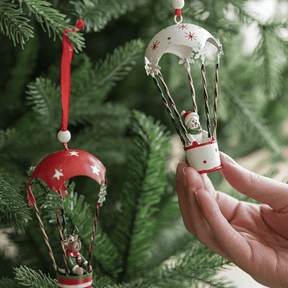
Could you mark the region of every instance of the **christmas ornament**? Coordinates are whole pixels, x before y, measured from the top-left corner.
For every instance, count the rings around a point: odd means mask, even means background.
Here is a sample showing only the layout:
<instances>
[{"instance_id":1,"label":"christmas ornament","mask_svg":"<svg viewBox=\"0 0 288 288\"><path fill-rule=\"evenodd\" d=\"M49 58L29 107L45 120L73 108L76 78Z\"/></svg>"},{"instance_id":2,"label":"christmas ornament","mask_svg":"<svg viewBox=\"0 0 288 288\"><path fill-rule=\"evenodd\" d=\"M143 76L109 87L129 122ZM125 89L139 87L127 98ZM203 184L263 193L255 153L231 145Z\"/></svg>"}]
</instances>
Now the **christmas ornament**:
<instances>
[{"instance_id":1,"label":"christmas ornament","mask_svg":"<svg viewBox=\"0 0 288 288\"><path fill-rule=\"evenodd\" d=\"M105 200L107 193L106 169L99 159L87 152L75 149L68 149L67 143L71 137L71 133L67 130L69 114L70 96L71 74L71 62L74 49L68 38L68 33L76 32L84 27L84 22L80 19L72 31L64 30L63 37L63 49L61 61L61 90L62 112L62 122L61 129L58 134L58 140L63 143L64 149L53 153L44 158L36 167L32 174L27 186L27 197L30 205L34 206L36 215L53 263L54 268L58 274L58 287L92 287L92 270L91 263L94 244L94 240L96 232L97 218L99 214L99 209L101 205ZM79 175L90 177L100 185L96 207L87 261L80 253L81 243L78 237L78 230L75 226L70 235L66 236L66 226L63 207L60 202L67 196L65 184L67 180ZM63 263L58 267L42 221L39 212L31 187L31 182L37 178L43 180L49 188L54 190L59 194L61 213L62 211L62 223L59 216L59 208L57 211L57 219L63 255Z\"/></svg>"},{"instance_id":2,"label":"christmas ornament","mask_svg":"<svg viewBox=\"0 0 288 288\"><path fill-rule=\"evenodd\" d=\"M181 14L181 10L184 6L184 0L172 0L172 5L175 10L174 25L165 28L154 36L147 47L145 55L145 68L148 75L152 76L155 84L162 98L163 103L169 114L184 147L187 162L200 173L206 173L221 169L221 165L217 140L216 139L217 117L217 106L219 75L220 58L223 53L221 43L216 39L207 31L201 27L193 24L186 23L182 23L183 19ZM169 89L160 71L159 62L164 53L172 53L180 58L179 64L184 64L187 71L189 84L191 91L192 107L191 111L182 110L181 116L177 109L176 104L170 94ZM206 130L203 130L200 124L196 101L196 95L192 77L190 71L190 64L201 60L201 70L204 94L204 98L206 122ZM214 111L213 131L211 133L211 127L205 65L205 58L214 49L217 55L215 74Z\"/></svg>"}]
</instances>

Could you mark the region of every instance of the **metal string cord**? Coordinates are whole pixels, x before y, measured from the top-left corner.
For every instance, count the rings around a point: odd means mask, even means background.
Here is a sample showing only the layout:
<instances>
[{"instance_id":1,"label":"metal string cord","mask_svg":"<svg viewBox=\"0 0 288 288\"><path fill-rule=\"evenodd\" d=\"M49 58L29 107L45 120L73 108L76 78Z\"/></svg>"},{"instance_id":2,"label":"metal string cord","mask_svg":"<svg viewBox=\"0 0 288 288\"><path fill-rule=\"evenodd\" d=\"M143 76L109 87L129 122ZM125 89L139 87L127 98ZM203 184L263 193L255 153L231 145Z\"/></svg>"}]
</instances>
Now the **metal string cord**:
<instances>
[{"instance_id":1,"label":"metal string cord","mask_svg":"<svg viewBox=\"0 0 288 288\"><path fill-rule=\"evenodd\" d=\"M205 72L205 66L203 62L202 61L201 69L203 85L204 95L205 110L207 127L208 137L211 138L211 126L209 112L208 94L207 88L207 84Z\"/></svg>"},{"instance_id":2,"label":"metal string cord","mask_svg":"<svg viewBox=\"0 0 288 288\"><path fill-rule=\"evenodd\" d=\"M52 249L49 242L49 239L45 231L43 222L42 221L40 216L39 211L36 205L34 205L36 215L38 219L40 228L43 234L44 240L48 248L50 257L53 263L53 266L56 272L57 272L57 266L53 253Z\"/></svg>"},{"instance_id":3,"label":"metal string cord","mask_svg":"<svg viewBox=\"0 0 288 288\"><path fill-rule=\"evenodd\" d=\"M62 231L61 222L59 216L59 209L57 209L57 214L56 214L58 225L58 229L60 236L61 246L63 253L63 258L65 267L66 275L68 274L69 276L70 271L67 264L66 253L64 245L64 236ZM63 227L64 231L66 227L66 223L63 209L62 205L63 207L62 203L59 203L62 209L61 210L63 222Z\"/></svg>"},{"instance_id":4,"label":"metal string cord","mask_svg":"<svg viewBox=\"0 0 288 288\"><path fill-rule=\"evenodd\" d=\"M89 272L89 268L91 264L94 245L94 241L96 233L97 223L97 219L99 216L99 209L97 206L95 211L93 225L91 236L91 239L89 247L88 260L87 274Z\"/></svg>"},{"instance_id":5,"label":"metal string cord","mask_svg":"<svg viewBox=\"0 0 288 288\"><path fill-rule=\"evenodd\" d=\"M195 95L195 89L193 83L193 81L190 71L191 70L186 67L187 68L188 78L189 83L191 91L191 95L193 107L194 112L197 113L197 107Z\"/></svg>"},{"instance_id":6,"label":"metal string cord","mask_svg":"<svg viewBox=\"0 0 288 288\"><path fill-rule=\"evenodd\" d=\"M164 96L164 95L160 86L156 78L157 77L153 77L154 84L155 84L157 88L159 93L161 96L163 103L163 104L166 108L167 111L170 116L172 122L176 130L177 134L178 134L183 145L183 146L185 145L185 141L179 129L176 121L173 115L172 111L169 106L168 103L168 102Z\"/></svg>"},{"instance_id":7,"label":"metal string cord","mask_svg":"<svg viewBox=\"0 0 288 288\"><path fill-rule=\"evenodd\" d=\"M192 144L192 142L190 138L188 136L188 132L184 124L178 111L175 103L173 99L170 94L167 84L165 82L163 77L160 72L156 75L160 80L168 98L173 109L176 115L179 122L184 135L186 139L189 144ZM169 113L171 118L174 119L173 123L180 138L183 138L182 134L181 133L176 122L174 117L172 118L171 116L172 112L170 108L171 114ZM161 89L161 95L162 99L165 98ZM183 140L181 139L182 142L185 147L185 140L183 139ZM166 99L165 99L167 103L168 106L168 103ZM174 120L175 122L175 124L174 125ZM166 106L165 103L164 105ZM163 94L163 98L162 96ZM178 132L179 130L179 134Z\"/></svg>"},{"instance_id":8,"label":"metal string cord","mask_svg":"<svg viewBox=\"0 0 288 288\"><path fill-rule=\"evenodd\" d=\"M214 86L215 84L214 97L214 113L213 130L213 136L216 140L217 135L216 131L217 127L217 101L219 93L218 87L219 85L219 76L220 60L220 56L218 52L217 59L217 60L215 72L215 79Z\"/></svg>"}]
</instances>

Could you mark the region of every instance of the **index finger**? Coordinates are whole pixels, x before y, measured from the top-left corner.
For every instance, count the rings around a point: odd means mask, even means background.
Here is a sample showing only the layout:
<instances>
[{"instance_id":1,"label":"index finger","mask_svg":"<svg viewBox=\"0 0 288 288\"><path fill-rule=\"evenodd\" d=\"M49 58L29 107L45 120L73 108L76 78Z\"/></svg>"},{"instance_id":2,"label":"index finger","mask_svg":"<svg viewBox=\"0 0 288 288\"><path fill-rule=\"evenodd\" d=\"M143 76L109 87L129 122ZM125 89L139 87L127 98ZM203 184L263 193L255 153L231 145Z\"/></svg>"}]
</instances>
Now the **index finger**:
<instances>
[{"instance_id":1,"label":"index finger","mask_svg":"<svg viewBox=\"0 0 288 288\"><path fill-rule=\"evenodd\" d=\"M262 203L269 205L273 209L278 212L288 212L288 185L266 177L259 175L244 168L237 164L234 160L224 153L220 153L221 161L223 167L220 171L221 173L230 185L239 192Z\"/></svg>"}]
</instances>

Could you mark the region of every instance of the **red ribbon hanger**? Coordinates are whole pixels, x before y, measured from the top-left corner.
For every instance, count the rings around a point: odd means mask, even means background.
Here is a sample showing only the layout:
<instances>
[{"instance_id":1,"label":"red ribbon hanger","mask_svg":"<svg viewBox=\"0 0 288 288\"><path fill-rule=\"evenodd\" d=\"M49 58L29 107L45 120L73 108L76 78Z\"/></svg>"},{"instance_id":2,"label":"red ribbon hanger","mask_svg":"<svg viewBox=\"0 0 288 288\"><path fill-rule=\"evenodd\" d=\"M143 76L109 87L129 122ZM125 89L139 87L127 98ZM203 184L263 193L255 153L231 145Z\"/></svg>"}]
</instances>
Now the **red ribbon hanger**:
<instances>
[{"instance_id":1,"label":"red ribbon hanger","mask_svg":"<svg viewBox=\"0 0 288 288\"><path fill-rule=\"evenodd\" d=\"M84 21L80 18L75 26L76 29L69 30L65 29L62 37L63 41L63 46L61 62L61 91L62 113L62 118L61 131L58 133L67 132L69 113L70 100L71 80L71 63L73 55L74 49L73 45L71 43L68 38L68 32L76 32L80 29L84 29ZM65 149L67 149L67 143L70 139L65 138L60 140L59 133L58 135L58 140L64 144Z\"/></svg>"}]
</instances>

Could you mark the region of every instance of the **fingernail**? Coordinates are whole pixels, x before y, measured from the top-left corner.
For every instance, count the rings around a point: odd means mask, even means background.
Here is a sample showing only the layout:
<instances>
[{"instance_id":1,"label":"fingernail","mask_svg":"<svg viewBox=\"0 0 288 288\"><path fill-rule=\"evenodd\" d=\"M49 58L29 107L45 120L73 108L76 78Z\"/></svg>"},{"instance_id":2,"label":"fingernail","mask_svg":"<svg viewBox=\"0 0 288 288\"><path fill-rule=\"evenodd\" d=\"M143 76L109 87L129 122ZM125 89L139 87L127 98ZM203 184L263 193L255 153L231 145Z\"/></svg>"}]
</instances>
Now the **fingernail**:
<instances>
[{"instance_id":1,"label":"fingernail","mask_svg":"<svg viewBox=\"0 0 288 288\"><path fill-rule=\"evenodd\" d=\"M221 161L222 165L224 162L224 164L226 163L234 165L238 165L231 157L226 154L222 152L220 152Z\"/></svg>"},{"instance_id":2,"label":"fingernail","mask_svg":"<svg viewBox=\"0 0 288 288\"><path fill-rule=\"evenodd\" d=\"M188 184L187 180L187 176L186 171L187 167L183 168L183 182L184 188L187 188Z\"/></svg>"}]
</instances>

